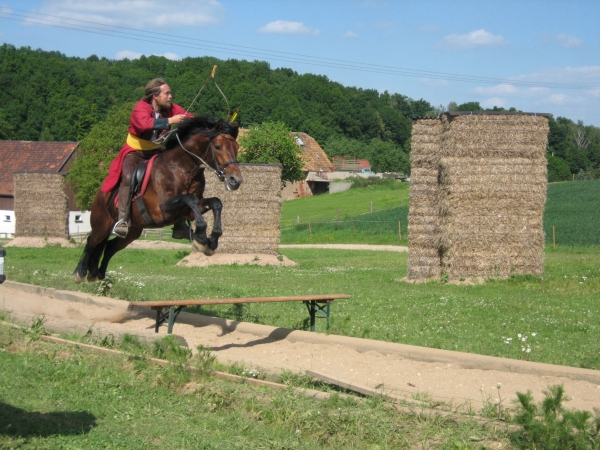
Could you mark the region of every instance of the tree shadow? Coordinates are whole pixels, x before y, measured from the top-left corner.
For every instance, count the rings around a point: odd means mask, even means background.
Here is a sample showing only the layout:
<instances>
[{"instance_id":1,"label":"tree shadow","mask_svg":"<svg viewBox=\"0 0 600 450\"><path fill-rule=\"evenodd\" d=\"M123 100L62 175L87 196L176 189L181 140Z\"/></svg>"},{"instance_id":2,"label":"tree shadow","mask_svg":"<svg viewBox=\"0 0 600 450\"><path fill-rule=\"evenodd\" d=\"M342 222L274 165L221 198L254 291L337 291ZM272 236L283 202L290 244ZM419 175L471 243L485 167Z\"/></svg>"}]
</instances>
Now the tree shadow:
<instances>
[{"instance_id":1,"label":"tree shadow","mask_svg":"<svg viewBox=\"0 0 600 450\"><path fill-rule=\"evenodd\" d=\"M18 408L0 401L0 436L23 437L48 437L54 435L77 435L89 433L96 425L96 419L94 415L86 411L61 411L45 413L35 412L31 412Z\"/></svg>"}]
</instances>

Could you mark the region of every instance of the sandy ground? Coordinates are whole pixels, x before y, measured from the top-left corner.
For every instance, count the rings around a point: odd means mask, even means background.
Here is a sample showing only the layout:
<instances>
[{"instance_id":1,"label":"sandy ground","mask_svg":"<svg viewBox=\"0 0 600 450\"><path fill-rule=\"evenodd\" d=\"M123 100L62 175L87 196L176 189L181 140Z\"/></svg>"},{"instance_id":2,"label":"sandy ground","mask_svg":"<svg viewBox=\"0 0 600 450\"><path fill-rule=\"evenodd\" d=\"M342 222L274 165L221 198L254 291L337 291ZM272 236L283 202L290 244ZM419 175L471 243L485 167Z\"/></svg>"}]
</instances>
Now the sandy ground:
<instances>
[{"instance_id":1,"label":"sandy ground","mask_svg":"<svg viewBox=\"0 0 600 450\"><path fill-rule=\"evenodd\" d=\"M241 332L232 327L212 324L200 326L186 319L183 312L175 326L174 332L185 338L190 348L194 349L199 345L211 347L222 361L239 362L250 368L271 372L285 370L301 373L310 370L410 398L417 394L426 394L434 400L465 407L470 404L476 411L482 407L483 401L498 402L498 383L501 383L501 394L504 406L510 406L516 392L532 391L537 401L543 400L543 392L549 385L564 384L567 395L573 399L567 403L567 407L591 410L595 407L600 407L600 385L569 378L516 373L507 371L466 369L454 363L437 363L416 361L396 355L373 351L359 352L351 346L327 343L327 338L321 334L317 343L290 337L276 340L262 335ZM74 293L70 297L81 296L81 301L60 300L58 295L47 291L35 293L26 291L9 283L0 285L0 307L4 309L90 322L118 322L117 326L132 331L153 329L155 320L137 311L125 316L126 302ZM166 335L166 326L160 328L159 336ZM336 314L334 305L331 313Z\"/></svg>"}]
</instances>

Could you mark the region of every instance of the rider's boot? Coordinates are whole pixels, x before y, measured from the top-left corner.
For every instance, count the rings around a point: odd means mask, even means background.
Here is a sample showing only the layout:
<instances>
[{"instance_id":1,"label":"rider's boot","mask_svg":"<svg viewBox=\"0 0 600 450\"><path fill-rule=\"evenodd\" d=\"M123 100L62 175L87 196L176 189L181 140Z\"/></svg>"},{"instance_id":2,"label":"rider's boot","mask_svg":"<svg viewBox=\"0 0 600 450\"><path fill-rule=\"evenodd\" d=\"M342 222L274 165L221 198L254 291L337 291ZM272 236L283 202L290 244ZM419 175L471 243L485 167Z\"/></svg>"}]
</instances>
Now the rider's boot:
<instances>
[{"instance_id":1,"label":"rider's boot","mask_svg":"<svg viewBox=\"0 0 600 450\"><path fill-rule=\"evenodd\" d=\"M173 225L172 238L177 239L190 239L190 227L188 226L185 218L182 218Z\"/></svg>"},{"instance_id":2,"label":"rider's boot","mask_svg":"<svg viewBox=\"0 0 600 450\"><path fill-rule=\"evenodd\" d=\"M119 190L119 197L118 220L113 228L112 233L118 237L123 238L127 236L129 224L129 214L131 203L130 191L130 187L129 183L121 183Z\"/></svg>"}]
</instances>

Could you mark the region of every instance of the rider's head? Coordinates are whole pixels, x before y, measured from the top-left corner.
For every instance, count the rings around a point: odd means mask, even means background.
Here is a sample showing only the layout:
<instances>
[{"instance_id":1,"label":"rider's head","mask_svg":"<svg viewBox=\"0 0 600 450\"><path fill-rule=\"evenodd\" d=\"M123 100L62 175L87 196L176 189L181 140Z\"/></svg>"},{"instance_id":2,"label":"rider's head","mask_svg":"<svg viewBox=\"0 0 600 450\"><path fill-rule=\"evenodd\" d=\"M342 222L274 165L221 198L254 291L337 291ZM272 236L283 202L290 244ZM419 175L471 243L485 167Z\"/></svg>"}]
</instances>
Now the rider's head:
<instances>
[{"instance_id":1,"label":"rider's head","mask_svg":"<svg viewBox=\"0 0 600 450\"><path fill-rule=\"evenodd\" d=\"M163 79L159 78L156 78L148 82L145 89L145 95L143 99L154 106L161 109L170 107L172 103L171 101L172 95L169 87Z\"/></svg>"}]
</instances>

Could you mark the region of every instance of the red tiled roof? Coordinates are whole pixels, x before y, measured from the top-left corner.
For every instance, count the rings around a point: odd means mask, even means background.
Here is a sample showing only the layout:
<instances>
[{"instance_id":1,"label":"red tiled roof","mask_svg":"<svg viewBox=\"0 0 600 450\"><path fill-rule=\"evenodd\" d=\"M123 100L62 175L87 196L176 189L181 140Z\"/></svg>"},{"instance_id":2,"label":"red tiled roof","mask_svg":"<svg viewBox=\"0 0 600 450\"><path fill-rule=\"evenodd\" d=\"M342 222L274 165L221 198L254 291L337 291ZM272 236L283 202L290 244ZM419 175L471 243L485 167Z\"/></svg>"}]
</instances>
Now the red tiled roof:
<instances>
[{"instance_id":1,"label":"red tiled roof","mask_svg":"<svg viewBox=\"0 0 600 450\"><path fill-rule=\"evenodd\" d=\"M63 171L66 163L79 144L76 142L41 142L0 140L0 195L14 195L14 187L13 172L30 172L57 173Z\"/></svg>"}]
</instances>

